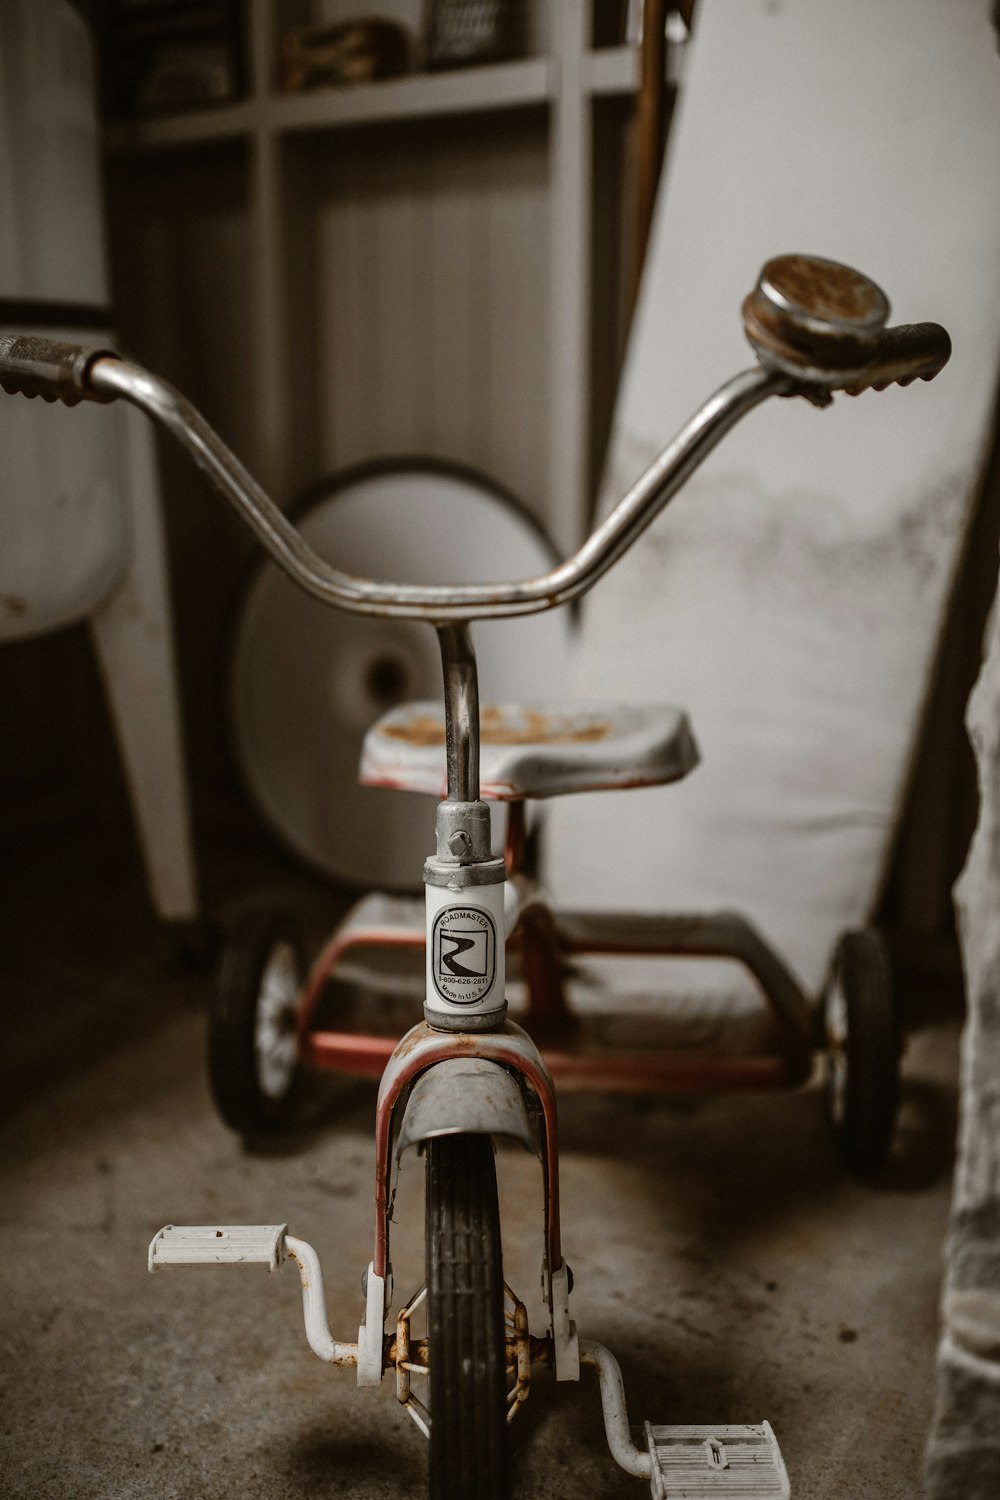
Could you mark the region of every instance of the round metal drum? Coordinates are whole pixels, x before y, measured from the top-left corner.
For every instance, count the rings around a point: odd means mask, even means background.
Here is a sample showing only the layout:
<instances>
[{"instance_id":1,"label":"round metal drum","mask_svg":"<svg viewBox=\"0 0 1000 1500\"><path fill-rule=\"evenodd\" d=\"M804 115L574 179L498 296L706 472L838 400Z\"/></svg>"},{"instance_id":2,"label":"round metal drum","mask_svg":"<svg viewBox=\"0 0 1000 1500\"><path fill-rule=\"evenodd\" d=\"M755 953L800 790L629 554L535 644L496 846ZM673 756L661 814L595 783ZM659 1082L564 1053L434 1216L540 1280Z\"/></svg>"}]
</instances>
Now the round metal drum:
<instances>
[{"instance_id":1,"label":"round metal drum","mask_svg":"<svg viewBox=\"0 0 1000 1500\"><path fill-rule=\"evenodd\" d=\"M301 591L269 561L261 565L248 591L238 622L232 667L231 703L235 751L246 787L263 818L287 847L315 868L347 884L399 890L419 887L423 860L434 848L434 800L421 794L358 787L356 776L363 734L381 714L404 700L442 696L440 657L434 628L419 622L371 619L328 608ZM459 467L409 461L356 468L313 487L289 512L309 544L323 559L352 574L417 583L500 581L544 573L556 561L551 545L517 502L482 477ZM531 617L474 624L482 702L541 702L565 694L571 641L567 609ZM494 806L495 841L501 835L502 809Z\"/></svg>"}]
</instances>

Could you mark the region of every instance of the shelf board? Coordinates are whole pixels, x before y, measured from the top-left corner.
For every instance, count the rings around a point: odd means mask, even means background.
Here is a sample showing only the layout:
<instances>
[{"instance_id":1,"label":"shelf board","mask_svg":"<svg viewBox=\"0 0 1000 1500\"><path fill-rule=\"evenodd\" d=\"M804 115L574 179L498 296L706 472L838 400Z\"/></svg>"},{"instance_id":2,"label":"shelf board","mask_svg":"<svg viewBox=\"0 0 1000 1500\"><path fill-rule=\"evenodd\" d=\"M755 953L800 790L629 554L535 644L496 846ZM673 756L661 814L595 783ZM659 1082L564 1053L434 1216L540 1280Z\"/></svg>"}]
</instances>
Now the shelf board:
<instances>
[{"instance_id":1,"label":"shelf board","mask_svg":"<svg viewBox=\"0 0 1000 1500\"><path fill-rule=\"evenodd\" d=\"M545 56L504 63L287 95L276 93L228 105L181 114L109 124L105 132L105 146L112 155L127 155L251 137L257 132L282 134L455 114L478 113L547 103L556 91L558 74ZM632 47L616 47L589 54L583 87L595 95L633 92L638 85L638 54Z\"/></svg>"},{"instance_id":2,"label":"shelf board","mask_svg":"<svg viewBox=\"0 0 1000 1500\"><path fill-rule=\"evenodd\" d=\"M285 95L274 95L265 105L267 120L276 131L295 131L452 114L489 111L546 102L549 97L549 66L547 58L532 59L432 74L422 74L350 88L321 90Z\"/></svg>"},{"instance_id":3,"label":"shelf board","mask_svg":"<svg viewBox=\"0 0 1000 1500\"><path fill-rule=\"evenodd\" d=\"M104 143L107 150L115 155L136 154L174 147L190 146L249 137L258 118L257 106L253 99L196 111L153 117L146 119L110 122L104 129Z\"/></svg>"}]
</instances>

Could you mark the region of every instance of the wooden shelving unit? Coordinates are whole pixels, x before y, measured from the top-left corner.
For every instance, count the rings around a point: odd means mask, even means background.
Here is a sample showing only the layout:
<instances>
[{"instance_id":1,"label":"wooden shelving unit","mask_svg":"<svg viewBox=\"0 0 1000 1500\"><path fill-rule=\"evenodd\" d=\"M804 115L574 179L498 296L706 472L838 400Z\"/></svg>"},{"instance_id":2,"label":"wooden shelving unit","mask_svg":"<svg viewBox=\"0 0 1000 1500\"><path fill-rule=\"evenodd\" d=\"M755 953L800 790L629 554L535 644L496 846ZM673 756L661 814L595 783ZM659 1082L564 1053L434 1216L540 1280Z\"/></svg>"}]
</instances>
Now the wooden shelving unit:
<instances>
[{"instance_id":1,"label":"wooden shelving unit","mask_svg":"<svg viewBox=\"0 0 1000 1500\"><path fill-rule=\"evenodd\" d=\"M547 103L549 96L549 66L546 58L532 58L447 73L418 75L337 89L319 89L294 95L263 92L246 101L192 113L110 125L107 134L107 149L116 154L127 154L240 137L251 139L257 135L277 135L304 130L322 130Z\"/></svg>"},{"instance_id":2,"label":"wooden shelving unit","mask_svg":"<svg viewBox=\"0 0 1000 1500\"><path fill-rule=\"evenodd\" d=\"M455 114L477 113L558 102L557 71L544 56L443 73L418 75L347 88L318 90L292 96L266 91L238 103L182 114L111 124L106 131L106 147L113 155L127 155L236 138L252 139L256 134L280 134L303 130L321 130ZM633 93L638 84L638 60L635 48L622 46L583 53L581 77L583 91L594 97Z\"/></svg>"},{"instance_id":3,"label":"wooden shelving unit","mask_svg":"<svg viewBox=\"0 0 1000 1500\"><path fill-rule=\"evenodd\" d=\"M513 458L499 477L523 494L564 549L578 541L586 518L590 484L591 261L594 214L592 114L595 101L632 96L639 83L639 58L632 47L592 48L590 0L551 0L533 20L545 50L518 61L292 95L273 90L278 22L273 0L249 0L252 95L239 103L185 114L111 125L105 139L111 165L129 166L222 148L237 148L245 158L252 315L256 360L252 459L264 481L280 496L302 480L305 461L293 411L301 389L303 341L294 310L313 292L320 307L338 267L323 259L324 285L300 286L300 247L316 236L337 239L322 194L335 191L342 216L351 217L349 195L336 162L345 153L362 155L378 176L378 149L364 133L374 127L397 132L384 139L387 159L409 150L420 177L424 161L447 157L443 202L457 176L475 176L483 131L498 163L483 174L481 229L467 209L464 227L432 229L436 254L462 261L461 235L480 242L498 224L512 262L504 280L532 311L533 337L523 351L532 411L519 408L517 373L480 371L463 347L470 337L479 344L470 313L462 333L461 287L470 277L456 275L456 308L438 307L438 319L455 318L454 357L497 408L495 422L505 423L505 393L511 431L485 443L484 467L503 468L507 451ZM455 161L453 146L432 134L423 157L415 145L435 123L462 119L451 141L467 140L468 168ZM464 448L453 455L476 462L476 438L452 437L447 421L428 431L422 446ZM344 368L328 370L332 427L353 386ZM445 220L431 181L422 205L415 187L411 219ZM455 382L436 359L440 411L453 409ZM399 338L428 341L418 315L403 315ZM390 441L360 412L351 429L365 428L375 450ZM341 460L338 448L316 438L316 466ZM525 204L505 186L505 176L524 181L522 195L538 221L529 227ZM374 237L369 250L392 277L391 254ZM496 303L484 315L501 334L509 311ZM413 417L416 445L435 422ZM530 474L515 430L519 423L532 456ZM420 227L410 227L415 255L423 254ZM414 369L420 364L415 348L401 355ZM347 443L349 460L360 455L359 440ZM314 272L327 250L311 254ZM293 297L289 277L289 258L295 262ZM507 224L501 219L506 196L510 198ZM313 350L324 369L330 358ZM514 131L508 148L503 129Z\"/></svg>"}]
</instances>

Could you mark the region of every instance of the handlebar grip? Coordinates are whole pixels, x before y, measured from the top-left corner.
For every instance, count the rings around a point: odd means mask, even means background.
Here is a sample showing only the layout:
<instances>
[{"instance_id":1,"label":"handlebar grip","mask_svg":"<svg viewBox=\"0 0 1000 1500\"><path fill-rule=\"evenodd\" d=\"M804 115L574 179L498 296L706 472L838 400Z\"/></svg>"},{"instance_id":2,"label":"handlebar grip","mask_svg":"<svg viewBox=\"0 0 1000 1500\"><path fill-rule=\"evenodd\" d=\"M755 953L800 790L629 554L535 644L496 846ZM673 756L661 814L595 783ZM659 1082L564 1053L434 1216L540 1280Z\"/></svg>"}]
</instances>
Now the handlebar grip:
<instances>
[{"instance_id":1,"label":"handlebar grip","mask_svg":"<svg viewBox=\"0 0 1000 1500\"><path fill-rule=\"evenodd\" d=\"M848 266L819 257L794 254L775 257L766 263L743 307L745 333L763 367L789 376L798 384L800 393L821 406L827 404L837 389L854 395L868 389L882 390L892 384L906 385L917 379L931 380L951 358L951 340L941 325L926 323L886 328L890 307L884 292L868 277Z\"/></svg>"},{"instance_id":2,"label":"handlebar grip","mask_svg":"<svg viewBox=\"0 0 1000 1500\"><path fill-rule=\"evenodd\" d=\"M952 350L951 337L941 325L929 322L904 325L886 329L879 335L873 359L856 382L845 387L848 394L856 395L867 389L881 391L893 384L908 385L916 379L931 381L949 361Z\"/></svg>"},{"instance_id":3,"label":"handlebar grip","mask_svg":"<svg viewBox=\"0 0 1000 1500\"><path fill-rule=\"evenodd\" d=\"M93 391L89 381L89 370L97 359L105 357L118 358L115 351L102 348L88 348L29 335L0 337L0 387L9 394L19 393L29 397L40 396L49 403L59 400L70 406L82 400L106 401L113 398Z\"/></svg>"}]
</instances>

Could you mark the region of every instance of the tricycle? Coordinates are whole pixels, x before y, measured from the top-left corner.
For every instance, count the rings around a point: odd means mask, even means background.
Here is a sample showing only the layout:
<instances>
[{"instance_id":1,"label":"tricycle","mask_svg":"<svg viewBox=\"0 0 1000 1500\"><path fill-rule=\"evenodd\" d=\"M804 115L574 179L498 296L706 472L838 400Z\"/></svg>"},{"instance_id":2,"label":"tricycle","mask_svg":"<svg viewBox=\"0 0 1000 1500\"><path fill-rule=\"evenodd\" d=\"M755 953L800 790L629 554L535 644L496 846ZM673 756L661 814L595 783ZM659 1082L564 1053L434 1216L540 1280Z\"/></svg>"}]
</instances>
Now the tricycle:
<instances>
[{"instance_id":1,"label":"tricycle","mask_svg":"<svg viewBox=\"0 0 1000 1500\"><path fill-rule=\"evenodd\" d=\"M362 1387L393 1378L400 1405L427 1437L432 1500L502 1500L510 1491L508 1429L530 1393L534 1367L547 1364L558 1382L578 1381L585 1366L597 1373L609 1450L622 1469L650 1484L654 1496L789 1496L789 1478L771 1425L645 1426L636 1439L629 1425L621 1371L611 1351L577 1330L560 1212L556 1079L567 1085L665 1089L790 1086L807 1078L817 1043L829 1051L828 1097L835 1137L846 1162L864 1171L885 1156L892 1130L899 1045L884 954L870 932L846 935L828 985L825 1032L791 971L752 925L737 914L591 917L555 911L524 862L526 800L587 790L655 785L685 777L698 761L694 737L683 711L667 706L561 704L491 710L481 719L471 621L513 617L566 606L600 582L733 426L770 397L801 398L822 409L835 397L934 377L950 357L949 336L935 323L888 328L888 300L870 278L817 256L784 255L767 262L743 307L745 331L758 361L711 396L574 555L542 576L501 583L418 585L351 576L317 556L195 409L166 382L113 353L25 337L0 338L0 382L5 390L65 402L127 400L172 432L288 576L325 604L363 615L421 621L438 633L445 705L403 705L369 732L362 771L367 782L440 793L434 850L425 861L423 920L386 898L368 896L336 931L303 977L294 935L275 911L243 924L227 955L211 1029L210 1060L215 1097L227 1122L245 1135L278 1128L288 1117L302 1065L380 1077L376 1110L373 1250L363 1277L364 1314L355 1337L330 1333L318 1256L284 1224L165 1226L148 1247L148 1268L294 1263L300 1277L307 1338L320 1360L353 1370ZM561 977L567 955L580 952L694 954L732 957L749 967L773 1009L775 1054L734 1060L634 1051L598 1054L576 1046ZM346 951L384 943L425 949L424 1017L400 1040L320 1028L318 1004ZM543 1183L543 1327L531 1330L525 1302L504 1280L494 1142L512 1140L539 1157ZM396 1307L389 1234L396 1173L411 1148L426 1161L424 1284ZM509 1019L504 956L517 950L530 1001L524 1027ZM492 852L490 798L511 803L505 857Z\"/></svg>"}]
</instances>

